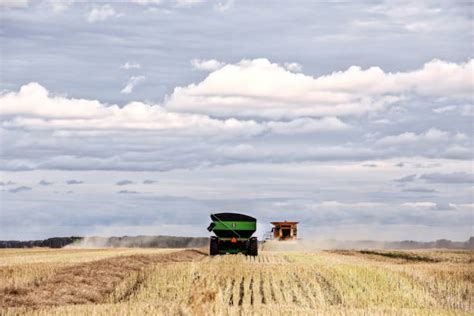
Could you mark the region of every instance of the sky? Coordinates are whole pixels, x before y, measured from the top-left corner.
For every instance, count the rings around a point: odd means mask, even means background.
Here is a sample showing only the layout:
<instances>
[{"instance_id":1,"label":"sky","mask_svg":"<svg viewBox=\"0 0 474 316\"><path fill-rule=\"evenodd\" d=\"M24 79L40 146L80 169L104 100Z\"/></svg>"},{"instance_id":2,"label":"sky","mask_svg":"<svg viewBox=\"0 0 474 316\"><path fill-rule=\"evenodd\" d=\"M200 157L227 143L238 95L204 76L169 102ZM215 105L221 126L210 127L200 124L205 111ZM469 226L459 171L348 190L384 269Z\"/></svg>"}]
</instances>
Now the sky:
<instances>
[{"instance_id":1,"label":"sky","mask_svg":"<svg viewBox=\"0 0 474 316\"><path fill-rule=\"evenodd\" d=\"M465 240L473 236L474 192L473 150L474 80L474 4L469 1L345 1L148 0L110 1L44 0L0 0L0 239L38 239L56 236L93 236L153 235L208 236L209 214L224 211L245 213L257 217L259 238L270 229L269 221L299 221L301 238L371 239L380 240Z\"/></svg>"}]
</instances>

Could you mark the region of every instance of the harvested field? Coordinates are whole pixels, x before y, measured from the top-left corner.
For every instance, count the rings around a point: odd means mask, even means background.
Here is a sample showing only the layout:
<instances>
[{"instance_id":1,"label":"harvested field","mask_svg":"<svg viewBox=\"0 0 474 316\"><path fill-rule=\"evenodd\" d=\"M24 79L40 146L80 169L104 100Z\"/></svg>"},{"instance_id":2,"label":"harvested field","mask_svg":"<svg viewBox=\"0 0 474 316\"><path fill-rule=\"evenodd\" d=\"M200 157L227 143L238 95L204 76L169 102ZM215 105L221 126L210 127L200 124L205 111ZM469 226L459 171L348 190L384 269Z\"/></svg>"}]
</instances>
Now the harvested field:
<instances>
[{"instance_id":1,"label":"harvested field","mask_svg":"<svg viewBox=\"0 0 474 316\"><path fill-rule=\"evenodd\" d=\"M33 287L29 285L8 287L1 289L0 305L12 307L17 306L28 306L35 307L49 305L63 305L97 303L104 303L120 282L124 280L129 275L144 269L152 264L172 262L182 262L198 260L204 257L204 253L194 250L185 250L164 254L121 256L75 265L57 270L52 277L46 279L42 282L36 282Z\"/></svg>"},{"instance_id":2,"label":"harvested field","mask_svg":"<svg viewBox=\"0 0 474 316\"><path fill-rule=\"evenodd\" d=\"M441 262L462 263L474 263L474 252L455 250L419 250L415 251L409 250L402 251L398 250L328 250L324 252L344 255L362 257L370 259L384 261L388 260L394 262L406 263L409 262L422 262L431 263Z\"/></svg>"},{"instance_id":3,"label":"harvested field","mask_svg":"<svg viewBox=\"0 0 474 316\"><path fill-rule=\"evenodd\" d=\"M57 270L67 266L74 265L79 263L95 261L102 259L120 256L127 256L135 254L157 254L174 252L177 249L139 249L135 248L109 249L43 249L35 248L37 249L0 249L0 289L6 287L17 287L26 284L30 284L37 283L55 274Z\"/></svg>"},{"instance_id":4,"label":"harvested field","mask_svg":"<svg viewBox=\"0 0 474 316\"><path fill-rule=\"evenodd\" d=\"M68 315L85 314L106 315L113 314L220 315L319 314L323 315L368 314L468 315L474 312L472 299L474 288L472 252L427 251L394 252L400 256L382 255L386 252L351 251L309 252L263 252L257 257L234 255L210 257L195 249L174 252L122 255L86 262L74 263L70 261L47 276L28 283L24 282L17 286L8 286L1 289L0 314ZM9 254L0 259L10 260L6 266L13 271L24 264L23 260L12 261ZM16 250L18 257L24 251L27 256L34 255L25 250ZM411 260L417 256L434 260ZM29 270L33 273L42 274L41 270Z\"/></svg>"}]
</instances>

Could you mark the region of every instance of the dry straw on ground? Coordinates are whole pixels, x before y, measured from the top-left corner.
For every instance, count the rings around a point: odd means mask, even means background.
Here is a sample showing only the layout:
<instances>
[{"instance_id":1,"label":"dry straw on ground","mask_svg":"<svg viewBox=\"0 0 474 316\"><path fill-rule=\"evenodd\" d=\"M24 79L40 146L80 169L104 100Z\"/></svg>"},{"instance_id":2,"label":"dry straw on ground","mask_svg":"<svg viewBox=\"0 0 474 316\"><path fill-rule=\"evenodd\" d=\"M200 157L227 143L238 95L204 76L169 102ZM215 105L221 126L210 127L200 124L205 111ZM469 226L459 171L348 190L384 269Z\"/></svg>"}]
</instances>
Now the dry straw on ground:
<instances>
[{"instance_id":1,"label":"dry straw on ground","mask_svg":"<svg viewBox=\"0 0 474 316\"><path fill-rule=\"evenodd\" d=\"M275 315L284 314L357 315L376 314L401 315L468 315L473 313L473 253L468 251L339 251L317 252L275 252L263 251L257 258L238 255L209 257L198 251L135 250L118 249L114 250L0 250L0 314L70 315L87 314L101 315L120 314L135 315L142 314L165 315Z\"/></svg>"}]
</instances>

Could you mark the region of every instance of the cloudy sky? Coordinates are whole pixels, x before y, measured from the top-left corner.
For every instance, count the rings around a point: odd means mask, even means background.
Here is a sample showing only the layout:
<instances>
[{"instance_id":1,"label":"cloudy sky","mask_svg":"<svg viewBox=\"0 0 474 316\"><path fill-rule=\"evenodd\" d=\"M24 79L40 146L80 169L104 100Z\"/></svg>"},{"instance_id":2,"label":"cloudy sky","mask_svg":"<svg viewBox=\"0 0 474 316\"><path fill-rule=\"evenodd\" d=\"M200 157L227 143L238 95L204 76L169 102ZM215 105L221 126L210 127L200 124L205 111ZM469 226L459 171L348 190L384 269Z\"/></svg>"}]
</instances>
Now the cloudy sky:
<instances>
[{"instance_id":1,"label":"cloudy sky","mask_svg":"<svg viewBox=\"0 0 474 316\"><path fill-rule=\"evenodd\" d=\"M468 1L396 1L382 2L299 1L297 6L286 1L134 0L129 1L1 0L0 117L1 170L0 181L0 239L27 239L75 235L168 235L205 236L210 212L239 211L259 218L259 237L269 228L269 220L300 220L300 232L303 238L320 238L397 240L404 239L429 240L444 238L464 240L473 234L473 117L474 113L473 4Z\"/></svg>"}]
</instances>

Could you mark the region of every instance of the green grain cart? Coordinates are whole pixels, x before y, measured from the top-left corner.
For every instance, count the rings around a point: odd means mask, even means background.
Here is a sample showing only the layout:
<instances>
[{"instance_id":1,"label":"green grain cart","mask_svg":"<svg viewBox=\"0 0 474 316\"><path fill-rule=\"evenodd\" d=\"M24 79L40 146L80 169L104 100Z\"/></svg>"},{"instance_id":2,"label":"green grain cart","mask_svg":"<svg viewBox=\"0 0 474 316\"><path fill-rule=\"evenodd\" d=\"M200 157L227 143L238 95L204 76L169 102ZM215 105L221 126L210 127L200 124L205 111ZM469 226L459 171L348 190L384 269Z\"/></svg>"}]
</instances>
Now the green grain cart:
<instances>
[{"instance_id":1,"label":"green grain cart","mask_svg":"<svg viewBox=\"0 0 474 316\"><path fill-rule=\"evenodd\" d=\"M230 253L232 254L243 253L247 255L256 256L258 255L258 244L257 237L251 237L256 230L256 219L247 215L235 213L219 213L217 214L211 214L211 219L212 221L208 228L208 231L214 232L215 236L211 236L210 241L210 255L214 255Z\"/></svg>"}]
</instances>

